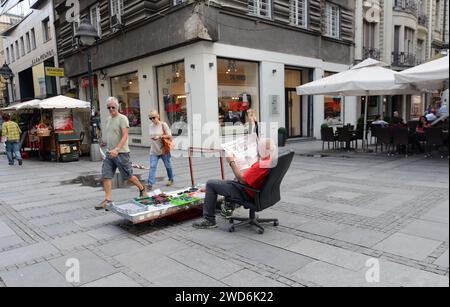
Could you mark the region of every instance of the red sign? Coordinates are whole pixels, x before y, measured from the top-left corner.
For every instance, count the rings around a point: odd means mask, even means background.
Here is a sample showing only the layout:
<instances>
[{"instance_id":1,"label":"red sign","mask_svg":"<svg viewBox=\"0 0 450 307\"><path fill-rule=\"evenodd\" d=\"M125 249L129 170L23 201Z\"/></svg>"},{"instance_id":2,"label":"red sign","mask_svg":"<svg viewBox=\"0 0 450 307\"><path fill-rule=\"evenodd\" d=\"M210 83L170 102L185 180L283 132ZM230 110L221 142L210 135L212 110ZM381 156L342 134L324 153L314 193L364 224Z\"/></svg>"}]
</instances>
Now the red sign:
<instances>
[{"instance_id":1,"label":"red sign","mask_svg":"<svg viewBox=\"0 0 450 307\"><path fill-rule=\"evenodd\" d=\"M88 88L89 86L89 78L87 77L83 77L81 80L81 88ZM97 87L97 77L95 74L93 77L93 84L94 88Z\"/></svg>"}]
</instances>

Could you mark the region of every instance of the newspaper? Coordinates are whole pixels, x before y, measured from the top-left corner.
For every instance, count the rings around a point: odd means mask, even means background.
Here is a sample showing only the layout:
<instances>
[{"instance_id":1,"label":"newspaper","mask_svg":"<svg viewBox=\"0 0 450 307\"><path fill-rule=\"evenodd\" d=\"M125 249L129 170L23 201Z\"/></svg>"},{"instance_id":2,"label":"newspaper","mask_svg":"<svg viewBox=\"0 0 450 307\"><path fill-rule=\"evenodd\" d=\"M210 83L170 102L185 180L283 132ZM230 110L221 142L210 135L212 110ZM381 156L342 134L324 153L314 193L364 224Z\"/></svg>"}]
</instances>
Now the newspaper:
<instances>
[{"instance_id":1,"label":"newspaper","mask_svg":"<svg viewBox=\"0 0 450 307\"><path fill-rule=\"evenodd\" d=\"M223 148L227 156L236 156L236 161L241 170L244 170L249 168L258 161L258 157L257 138L256 134L251 134L244 137L238 139L234 141L228 143L222 144L222 148Z\"/></svg>"}]
</instances>

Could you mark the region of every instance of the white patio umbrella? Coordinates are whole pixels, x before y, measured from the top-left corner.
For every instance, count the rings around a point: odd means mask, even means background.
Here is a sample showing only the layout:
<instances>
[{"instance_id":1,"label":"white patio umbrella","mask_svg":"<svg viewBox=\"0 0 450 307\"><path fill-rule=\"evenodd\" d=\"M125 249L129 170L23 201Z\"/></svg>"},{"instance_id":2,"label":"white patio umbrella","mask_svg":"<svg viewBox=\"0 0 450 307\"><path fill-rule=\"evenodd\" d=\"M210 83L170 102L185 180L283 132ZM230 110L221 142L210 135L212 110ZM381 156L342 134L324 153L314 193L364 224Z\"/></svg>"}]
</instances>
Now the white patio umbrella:
<instances>
[{"instance_id":1,"label":"white patio umbrella","mask_svg":"<svg viewBox=\"0 0 450 307\"><path fill-rule=\"evenodd\" d=\"M36 107L36 108L41 109L89 109L90 107L90 103L85 101L65 96L61 95L53 97L49 98L48 98L41 101Z\"/></svg>"},{"instance_id":2,"label":"white patio umbrella","mask_svg":"<svg viewBox=\"0 0 450 307\"><path fill-rule=\"evenodd\" d=\"M22 110L35 108L41 101L42 100L36 99L25 102L16 104L2 109L2 111L17 111Z\"/></svg>"},{"instance_id":3,"label":"white patio umbrella","mask_svg":"<svg viewBox=\"0 0 450 307\"><path fill-rule=\"evenodd\" d=\"M443 89L445 86L445 82L448 82L449 78L449 56L447 56L422 64L395 74L395 79L397 84L411 84L419 89L424 90L432 90Z\"/></svg>"},{"instance_id":4,"label":"white patio umbrella","mask_svg":"<svg viewBox=\"0 0 450 307\"><path fill-rule=\"evenodd\" d=\"M395 71L382 67L386 64L373 59L367 59L346 71L332 75L328 77L308 83L304 85L297 87L297 91L298 95L328 95L351 96L366 96L364 123L364 142L366 142L368 100L368 96L389 95L397 95L416 94L420 92L410 84L397 84L395 81Z\"/></svg>"}]
</instances>

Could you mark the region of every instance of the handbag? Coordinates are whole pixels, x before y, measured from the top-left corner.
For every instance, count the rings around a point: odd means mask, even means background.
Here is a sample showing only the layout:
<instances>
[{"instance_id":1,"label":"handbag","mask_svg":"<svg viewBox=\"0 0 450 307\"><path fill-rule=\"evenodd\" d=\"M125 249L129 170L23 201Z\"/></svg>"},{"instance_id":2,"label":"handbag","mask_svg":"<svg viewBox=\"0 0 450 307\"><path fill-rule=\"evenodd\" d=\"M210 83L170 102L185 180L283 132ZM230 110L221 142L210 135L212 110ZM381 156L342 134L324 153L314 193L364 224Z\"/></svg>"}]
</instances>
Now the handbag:
<instances>
[{"instance_id":1,"label":"handbag","mask_svg":"<svg viewBox=\"0 0 450 307\"><path fill-rule=\"evenodd\" d=\"M169 154L174 147L175 145L173 139L173 137L169 137L171 138L162 138L162 144L163 146L162 151L164 155ZM164 123L162 123L163 133L165 135L167 135L164 126L165 128Z\"/></svg>"}]
</instances>

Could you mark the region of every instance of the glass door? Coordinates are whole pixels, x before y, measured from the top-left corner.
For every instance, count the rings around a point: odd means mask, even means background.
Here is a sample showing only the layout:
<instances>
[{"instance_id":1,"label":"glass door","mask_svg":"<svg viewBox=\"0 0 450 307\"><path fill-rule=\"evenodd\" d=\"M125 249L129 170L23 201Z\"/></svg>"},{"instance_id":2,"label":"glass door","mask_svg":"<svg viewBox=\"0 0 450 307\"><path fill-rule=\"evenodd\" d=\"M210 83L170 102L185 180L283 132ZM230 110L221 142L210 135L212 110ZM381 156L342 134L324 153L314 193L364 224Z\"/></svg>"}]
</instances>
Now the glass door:
<instances>
[{"instance_id":1,"label":"glass door","mask_svg":"<svg viewBox=\"0 0 450 307\"><path fill-rule=\"evenodd\" d=\"M302 137L302 103L301 96L297 95L296 88L288 88L285 93L286 101L286 127L288 134L288 138L297 137Z\"/></svg>"}]
</instances>

